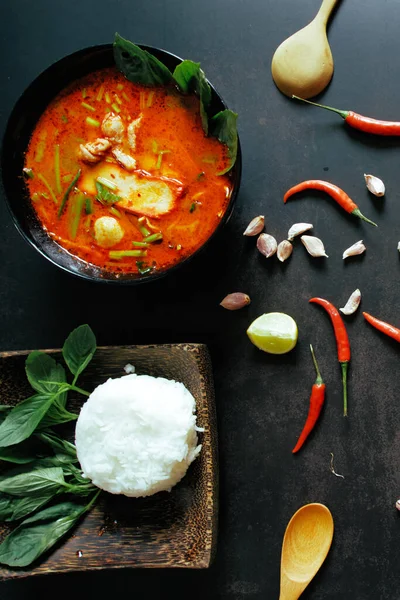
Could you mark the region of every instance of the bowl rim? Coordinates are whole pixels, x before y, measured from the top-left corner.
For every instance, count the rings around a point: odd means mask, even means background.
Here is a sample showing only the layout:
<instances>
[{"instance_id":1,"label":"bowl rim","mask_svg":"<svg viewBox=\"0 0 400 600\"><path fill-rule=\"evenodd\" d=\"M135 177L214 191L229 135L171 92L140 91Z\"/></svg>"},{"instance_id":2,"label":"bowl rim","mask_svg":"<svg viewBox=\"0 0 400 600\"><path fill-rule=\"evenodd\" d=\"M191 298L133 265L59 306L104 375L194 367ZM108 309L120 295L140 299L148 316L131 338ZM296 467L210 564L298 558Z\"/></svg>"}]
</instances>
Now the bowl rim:
<instances>
[{"instance_id":1,"label":"bowl rim","mask_svg":"<svg viewBox=\"0 0 400 600\"><path fill-rule=\"evenodd\" d=\"M155 271L149 275L119 278L109 278L83 271L70 269L67 265L60 264L53 256L49 255L41 245L29 235L15 213L9 198L4 180L4 164L11 132L11 124L21 110L20 105L24 103L24 98L37 83L40 78L45 77L49 70L54 69L64 61L100 51L112 51L113 43L88 46L65 55L50 64L33 79L18 97L8 117L1 144L0 171L0 183L9 213L16 228L26 242L56 267L80 279L93 282L111 285L136 285L153 282L163 278L185 266L194 258L204 251L227 223L231 216L241 184L242 166L242 158L240 138L238 133L237 155L235 164L233 168L235 180L232 187L232 192L224 214L211 234L198 249L189 255L170 267L162 271ZM158 47L138 43L136 45L152 54L156 52L181 62L185 60L173 53ZM227 104L211 82L207 79L213 93L222 104L224 109L228 108ZM71 254L73 260L80 261L79 257ZM51 95L53 100L59 92ZM54 240L48 236L53 243L58 246Z\"/></svg>"}]
</instances>

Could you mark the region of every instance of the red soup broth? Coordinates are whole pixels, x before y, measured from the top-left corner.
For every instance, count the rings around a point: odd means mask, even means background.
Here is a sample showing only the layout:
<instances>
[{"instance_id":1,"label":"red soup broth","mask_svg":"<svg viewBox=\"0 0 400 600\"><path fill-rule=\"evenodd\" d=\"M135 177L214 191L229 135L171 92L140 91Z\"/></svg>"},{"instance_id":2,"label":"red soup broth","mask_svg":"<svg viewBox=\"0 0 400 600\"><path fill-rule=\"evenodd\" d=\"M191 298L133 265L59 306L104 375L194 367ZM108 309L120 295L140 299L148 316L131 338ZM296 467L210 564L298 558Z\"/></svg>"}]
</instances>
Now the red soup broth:
<instances>
[{"instance_id":1,"label":"red soup broth","mask_svg":"<svg viewBox=\"0 0 400 600\"><path fill-rule=\"evenodd\" d=\"M128 82L114 67L98 71L77 81L58 95L41 116L31 138L25 160L25 173L33 206L45 230L62 247L83 261L112 272L129 273L167 269L195 252L212 234L226 210L232 190L229 175L217 175L228 166L227 147L214 138L205 136L200 120L198 99L194 96L184 96L173 88L150 88ZM103 121L110 113L124 130L106 151L94 156L97 162L87 162L81 155L81 147L105 138ZM105 183L106 201L96 199L98 178ZM118 150L136 162L127 169L118 159ZM112 230L110 239L99 236L100 222ZM134 144L128 134L129 126L135 120ZM144 242L146 237L154 234L156 241ZM133 251L133 256L123 254Z\"/></svg>"}]
</instances>

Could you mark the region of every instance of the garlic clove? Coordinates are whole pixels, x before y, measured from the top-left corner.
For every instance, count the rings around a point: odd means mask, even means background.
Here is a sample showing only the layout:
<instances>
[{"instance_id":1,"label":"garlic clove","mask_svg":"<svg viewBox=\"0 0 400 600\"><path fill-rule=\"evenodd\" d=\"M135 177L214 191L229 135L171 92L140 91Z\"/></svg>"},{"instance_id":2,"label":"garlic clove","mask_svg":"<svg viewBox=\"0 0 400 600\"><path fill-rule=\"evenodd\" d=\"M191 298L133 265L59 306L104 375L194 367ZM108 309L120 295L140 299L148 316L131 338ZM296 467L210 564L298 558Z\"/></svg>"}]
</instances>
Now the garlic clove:
<instances>
[{"instance_id":1,"label":"garlic clove","mask_svg":"<svg viewBox=\"0 0 400 600\"><path fill-rule=\"evenodd\" d=\"M277 256L280 261L283 262L288 259L291 255L293 251L293 246L290 241L286 240L282 240L284 241L280 242L277 248Z\"/></svg>"},{"instance_id":2,"label":"garlic clove","mask_svg":"<svg viewBox=\"0 0 400 600\"><path fill-rule=\"evenodd\" d=\"M343 259L345 259L349 257L359 255L365 252L367 247L363 244L363 240L360 240L347 249L343 254Z\"/></svg>"},{"instance_id":3,"label":"garlic clove","mask_svg":"<svg viewBox=\"0 0 400 600\"><path fill-rule=\"evenodd\" d=\"M257 240L257 247L261 254L268 258L275 254L277 250L277 243L276 239L272 236L262 232L259 236Z\"/></svg>"},{"instance_id":4,"label":"garlic clove","mask_svg":"<svg viewBox=\"0 0 400 600\"><path fill-rule=\"evenodd\" d=\"M239 292L235 292L227 295L221 302L220 305L224 308L228 310L237 310L242 308L246 306L251 302L250 298L247 294Z\"/></svg>"},{"instance_id":5,"label":"garlic clove","mask_svg":"<svg viewBox=\"0 0 400 600\"><path fill-rule=\"evenodd\" d=\"M359 289L356 289L351 295L348 300L344 307L339 309L342 313L346 315L350 315L354 313L358 308L360 304L361 300L361 293Z\"/></svg>"},{"instance_id":6,"label":"garlic clove","mask_svg":"<svg viewBox=\"0 0 400 600\"><path fill-rule=\"evenodd\" d=\"M400 242L398 242L397 249L400 253Z\"/></svg>"},{"instance_id":7,"label":"garlic clove","mask_svg":"<svg viewBox=\"0 0 400 600\"><path fill-rule=\"evenodd\" d=\"M316 257L328 257L325 251L324 244L319 238L313 236L301 235L301 240L306 249L311 256Z\"/></svg>"},{"instance_id":8,"label":"garlic clove","mask_svg":"<svg viewBox=\"0 0 400 600\"><path fill-rule=\"evenodd\" d=\"M364 174L366 185L369 191L374 195L378 197L384 196L385 192L385 186L382 180L377 177L370 174Z\"/></svg>"},{"instance_id":9,"label":"garlic clove","mask_svg":"<svg viewBox=\"0 0 400 600\"><path fill-rule=\"evenodd\" d=\"M294 237L300 235L313 228L313 225L308 223L297 223L293 225L292 225L288 232L288 239L289 241L293 241Z\"/></svg>"},{"instance_id":10,"label":"garlic clove","mask_svg":"<svg viewBox=\"0 0 400 600\"><path fill-rule=\"evenodd\" d=\"M245 230L243 234L245 236L254 236L259 234L263 230L265 222L265 220L264 216L260 215L251 220L251 221Z\"/></svg>"}]
</instances>

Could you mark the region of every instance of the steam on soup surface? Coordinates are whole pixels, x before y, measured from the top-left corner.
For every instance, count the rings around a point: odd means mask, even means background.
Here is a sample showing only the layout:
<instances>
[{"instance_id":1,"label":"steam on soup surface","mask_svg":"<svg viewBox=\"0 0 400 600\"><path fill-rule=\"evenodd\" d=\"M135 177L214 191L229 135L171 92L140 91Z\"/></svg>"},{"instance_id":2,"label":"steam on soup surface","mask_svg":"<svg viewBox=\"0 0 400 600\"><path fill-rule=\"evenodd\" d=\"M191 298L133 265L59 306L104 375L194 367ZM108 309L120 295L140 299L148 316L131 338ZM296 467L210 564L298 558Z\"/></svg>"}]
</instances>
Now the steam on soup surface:
<instances>
[{"instance_id":1,"label":"steam on soup surface","mask_svg":"<svg viewBox=\"0 0 400 600\"><path fill-rule=\"evenodd\" d=\"M61 93L46 109L35 128L27 151L24 170L32 202L43 227L54 240L72 254L89 263L115 272L128 273L164 270L196 251L211 236L227 207L232 189L229 175L220 175L228 166L227 148L216 139L204 136L199 113L199 100L194 96L184 96L171 87L150 88L128 82L115 68L101 70L79 80Z\"/></svg>"}]
</instances>

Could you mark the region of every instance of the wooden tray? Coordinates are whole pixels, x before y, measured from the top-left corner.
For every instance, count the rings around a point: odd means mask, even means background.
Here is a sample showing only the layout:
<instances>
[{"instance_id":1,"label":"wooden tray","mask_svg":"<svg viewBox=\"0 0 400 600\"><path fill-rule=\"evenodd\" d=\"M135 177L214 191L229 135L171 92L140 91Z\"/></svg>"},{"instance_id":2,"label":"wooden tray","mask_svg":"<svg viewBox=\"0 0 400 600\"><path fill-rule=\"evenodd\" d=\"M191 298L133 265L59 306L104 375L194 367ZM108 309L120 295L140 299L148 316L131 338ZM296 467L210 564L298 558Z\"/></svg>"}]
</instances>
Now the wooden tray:
<instances>
[{"instance_id":1,"label":"wooden tray","mask_svg":"<svg viewBox=\"0 0 400 600\"><path fill-rule=\"evenodd\" d=\"M165 567L208 568L216 550L218 494L217 432L211 364L206 346L199 344L175 344L171 345L104 347L98 349L93 360L79 380L79 385L88 391L109 378L124 375L123 367L128 363L134 364L137 373L164 377L183 382L197 400L197 424L206 430L198 435L203 450L183 479L170 493L162 492L147 498L134 499L104 493L96 506L65 539L40 562L29 569L0 568L0 579L14 578L49 573L130 567L160 568ZM24 364L28 351L0 353L0 383L1 403L14 405L32 393L24 372ZM69 392L71 410L78 411L83 401ZM0 541L10 530L6 527L0 527ZM46 350L57 359L61 356L59 350ZM69 426L69 434L73 436L73 428Z\"/></svg>"}]
</instances>

